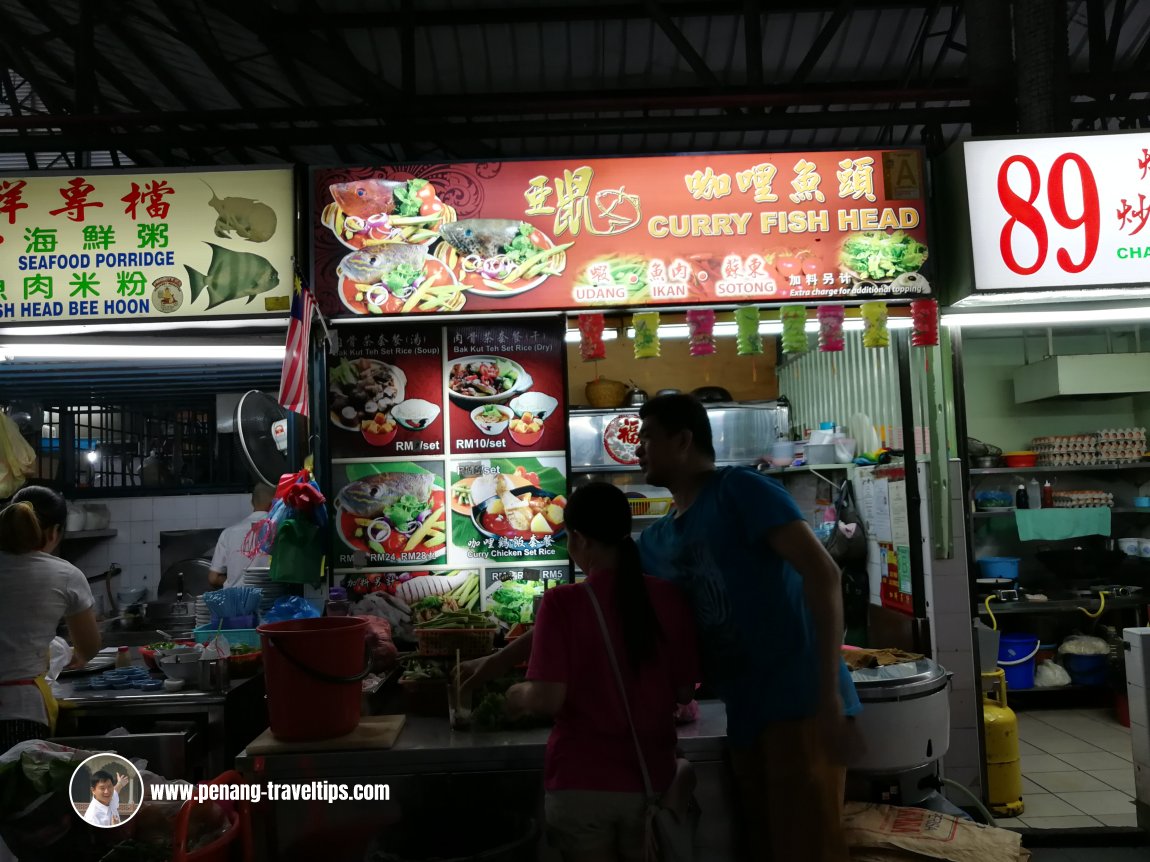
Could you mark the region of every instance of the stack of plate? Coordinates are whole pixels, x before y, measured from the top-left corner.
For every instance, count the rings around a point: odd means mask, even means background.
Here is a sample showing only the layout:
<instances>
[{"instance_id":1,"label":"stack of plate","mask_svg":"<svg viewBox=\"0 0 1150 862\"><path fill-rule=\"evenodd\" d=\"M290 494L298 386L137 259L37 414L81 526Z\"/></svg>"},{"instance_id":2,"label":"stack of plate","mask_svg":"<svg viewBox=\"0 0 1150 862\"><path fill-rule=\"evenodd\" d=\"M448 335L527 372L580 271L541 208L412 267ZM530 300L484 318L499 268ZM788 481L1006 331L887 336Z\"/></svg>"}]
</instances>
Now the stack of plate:
<instances>
[{"instance_id":1,"label":"stack of plate","mask_svg":"<svg viewBox=\"0 0 1150 862\"><path fill-rule=\"evenodd\" d=\"M261 590L261 600L259 606L259 614L261 618L266 615L279 597L291 594L288 585L271 581L269 568L263 567L253 567L246 570L244 577L244 585Z\"/></svg>"},{"instance_id":2,"label":"stack of plate","mask_svg":"<svg viewBox=\"0 0 1150 862\"><path fill-rule=\"evenodd\" d=\"M211 624L211 614L210 610L202 597L196 597L194 607L194 619L196 628Z\"/></svg>"}]
</instances>

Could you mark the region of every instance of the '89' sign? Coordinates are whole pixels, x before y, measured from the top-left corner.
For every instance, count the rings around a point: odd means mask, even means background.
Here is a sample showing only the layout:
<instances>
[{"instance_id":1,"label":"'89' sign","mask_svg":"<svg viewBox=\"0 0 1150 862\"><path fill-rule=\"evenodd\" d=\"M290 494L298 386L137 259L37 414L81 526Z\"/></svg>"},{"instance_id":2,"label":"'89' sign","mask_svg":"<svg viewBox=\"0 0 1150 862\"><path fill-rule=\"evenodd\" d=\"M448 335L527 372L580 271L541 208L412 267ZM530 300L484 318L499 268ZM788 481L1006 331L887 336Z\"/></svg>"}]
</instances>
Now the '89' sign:
<instances>
[{"instance_id":1,"label":"'89' sign","mask_svg":"<svg viewBox=\"0 0 1150 862\"><path fill-rule=\"evenodd\" d=\"M1150 253L1150 230L1143 231L1150 219L1150 133L1103 135L1077 135L1052 138L965 142L964 147L976 286L977 290L1067 288L1146 282Z\"/></svg>"}]
</instances>

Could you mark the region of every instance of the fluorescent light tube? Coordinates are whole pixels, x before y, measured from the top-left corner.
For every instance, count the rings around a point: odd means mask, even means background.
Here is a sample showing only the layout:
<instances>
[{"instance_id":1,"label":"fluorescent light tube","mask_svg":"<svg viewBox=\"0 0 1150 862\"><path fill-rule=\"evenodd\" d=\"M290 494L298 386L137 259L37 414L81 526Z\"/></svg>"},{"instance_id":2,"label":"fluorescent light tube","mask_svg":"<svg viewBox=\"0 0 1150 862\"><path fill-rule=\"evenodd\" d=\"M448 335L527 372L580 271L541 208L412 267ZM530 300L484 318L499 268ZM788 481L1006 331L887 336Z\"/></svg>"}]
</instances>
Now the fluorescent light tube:
<instances>
[{"instance_id":1,"label":"fluorescent light tube","mask_svg":"<svg viewBox=\"0 0 1150 862\"><path fill-rule=\"evenodd\" d=\"M996 327L1036 328L1106 323L1126 323L1140 321L1150 321L1150 307L1118 309L1079 309L1059 311L1038 311L951 313L942 315L942 325L953 328L973 328Z\"/></svg>"},{"instance_id":2,"label":"fluorescent light tube","mask_svg":"<svg viewBox=\"0 0 1150 862\"><path fill-rule=\"evenodd\" d=\"M285 353L284 345L172 345L116 344L6 343L0 345L0 357L57 360L85 360L107 362L130 360L194 360L215 362L240 361L277 362L283 360Z\"/></svg>"}]
</instances>

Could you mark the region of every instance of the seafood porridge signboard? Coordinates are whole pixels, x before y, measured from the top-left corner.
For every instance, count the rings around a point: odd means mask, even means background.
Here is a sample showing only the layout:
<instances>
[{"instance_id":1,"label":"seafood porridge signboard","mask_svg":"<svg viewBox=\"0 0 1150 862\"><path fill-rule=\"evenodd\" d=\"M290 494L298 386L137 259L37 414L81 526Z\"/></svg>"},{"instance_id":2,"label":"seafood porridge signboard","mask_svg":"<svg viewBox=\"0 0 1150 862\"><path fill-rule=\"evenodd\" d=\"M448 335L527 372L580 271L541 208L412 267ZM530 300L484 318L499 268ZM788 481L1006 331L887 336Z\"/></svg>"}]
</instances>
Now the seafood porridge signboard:
<instances>
[{"instance_id":1,"label":"seafood porridge signboard","mask_svg":"<svg viewBox=\"0 0 1150 862\"><path fill-rule=\"evenodd\" d=\"M202 172L166 171L139 173L85 171L63 174L0 177L0 324L236 317L288 313L291 296L294 211L292 171L270 169Z\"/></svg>"},{"instance_id":2,"label":"seafood porridge signboard","mask_svg":"<svg viewBox=\"0 0 1150 862\"><path fill-rule=\"evenodd\" d=\"M340 354L329 366L329 417L334 483L335 561L353 595L392 602L379 611L393 613L419 599L418 613L446 606L486 613L506 625L530 621L533 594L567 573L565 514L567 490L563 323L556 320L520 320L483 326L419 324L352 326L340 329Z\"/></svg>"},{"instance_id":3,"label":"seafood porridge signboard","mask_svg":"<svg viewBox=\"0 0 1150 862\"><path fill-rule=\"evenodd\" d=\"M715 155L397 166L313 170L315 279L322 308L332 316L551 310L609 307L912 297L931 292L923 271L928 258L922 154L913 150L860 150L839 152Z\"/></svg>"}]
</instances>

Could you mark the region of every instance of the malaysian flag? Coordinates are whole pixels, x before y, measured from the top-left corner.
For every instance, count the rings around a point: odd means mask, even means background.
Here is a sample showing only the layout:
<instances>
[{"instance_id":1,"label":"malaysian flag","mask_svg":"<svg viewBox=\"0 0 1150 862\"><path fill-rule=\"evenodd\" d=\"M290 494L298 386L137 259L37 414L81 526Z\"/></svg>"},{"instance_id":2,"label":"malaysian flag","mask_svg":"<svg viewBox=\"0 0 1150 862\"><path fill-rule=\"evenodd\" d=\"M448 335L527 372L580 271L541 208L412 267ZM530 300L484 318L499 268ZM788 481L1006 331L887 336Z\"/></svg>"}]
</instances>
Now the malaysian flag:
<instances>
[{"instance_id":1,"label":"malaysian flag","mask_svg":"<svg viewBox=\"0 0 1150 862\"><path fill-rule=\"evenodd\" d=\"M314 306L312 294L302 283L298 273L294 280L290 322L288 330L278 398L279 404L288 410L307 416L309 412L308 383L308 362L310 327Z\"/></svg>"}]
</instances>

